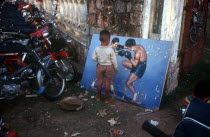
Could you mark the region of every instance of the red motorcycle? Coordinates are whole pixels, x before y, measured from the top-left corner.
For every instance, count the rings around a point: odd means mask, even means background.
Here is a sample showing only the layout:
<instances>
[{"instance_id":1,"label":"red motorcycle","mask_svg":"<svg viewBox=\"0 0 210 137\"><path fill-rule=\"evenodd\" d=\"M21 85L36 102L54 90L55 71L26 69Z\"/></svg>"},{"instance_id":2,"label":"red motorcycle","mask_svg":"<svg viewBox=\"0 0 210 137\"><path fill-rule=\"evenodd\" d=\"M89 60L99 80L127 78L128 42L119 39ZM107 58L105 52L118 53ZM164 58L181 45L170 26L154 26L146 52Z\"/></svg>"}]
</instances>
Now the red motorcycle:
<instances>
[{"instance_id":1,"label":"red motorcycle","mask_svg":"<svg viewBox=\"0 0 210 137\"><path fill-rule=\"evenodd\" d=\"M52 19L47 21L43 21L43 28L40 29L34 32L30 33L26 31L27 32L15 33L11 33L10 38L3 40L1 44L4 45L16 45L14 44L28 45L28 43L31 39L33 44L33 45L37 47L44 47L43 50L43 52L39 53L40 57L42 55L50 55L52 60L53 59L58 60L58 64L62 69L65 74L66 78L66 81L73 81L77 79L77 69L70 59L71 57L68 52L66 47L58 46L61 48L56 48L52 45L56 42L62 39L64 41L66 40L56 34L58 33L54 31L57 30L56 25L54 21L55 21L57 6L58 5L53 5L56 7L55 8Z\"/></svg>"},{"instance_id":2,"label":"red motorcycle","mask_svg":"<svg viewBox=\"0 0 210 137\"><path fill-rule=\"evenodd\" d=\"M19 95L28 94L27 89L32 92L36 91L37 94L43 94L47 99L52 100L56 100L61 97L61 96L65 90L65 78L60 67L58 67L56 60L50 59L50 55L40 56L38 54L43 48L36 48L31 44L26 46L19 44L16 45L0 45L0 100L12 99Z\"/></svg>"},{"instance_id":3,"label":"red motorcycle","mask_svg":"<svg viewBox=\"0 0 210 137\"><path fill-rule=\"evenodd\" d=\"M30 39L33 39L33 45L37 46L38 47L42 46L43 47L43 52L40 53L40 55L51 55L51 59L57 60L59 61L58 64L62 69L65 74L66 78L66 81L75 81L77 78L77 69L76 67L71 60L71 57L68 52L66 47L56 48L53 47L53 43L62 39L63 41L68 42L64 38L55 36L53 30L54 29L52 24L55 22L51 21L44 24L48 24L47 25L41 29L40 29L33 33L29 34L14 34L12 38L5 39L1 44L4 45L11 45L18 44L27 45Z\"/></svg>"}]
</instances>

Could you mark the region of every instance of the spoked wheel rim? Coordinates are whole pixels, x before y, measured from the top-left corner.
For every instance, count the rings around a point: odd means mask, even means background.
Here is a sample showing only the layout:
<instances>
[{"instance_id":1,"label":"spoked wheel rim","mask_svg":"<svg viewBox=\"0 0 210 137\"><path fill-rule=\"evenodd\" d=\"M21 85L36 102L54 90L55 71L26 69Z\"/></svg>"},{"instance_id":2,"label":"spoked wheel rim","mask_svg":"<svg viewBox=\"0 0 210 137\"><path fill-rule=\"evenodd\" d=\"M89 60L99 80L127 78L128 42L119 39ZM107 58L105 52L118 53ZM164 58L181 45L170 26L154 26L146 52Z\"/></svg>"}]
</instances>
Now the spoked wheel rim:
<instances>
[{"instance_id":1,"label":"spoked wheel rim","mask_svg":"<svg viewBox=\"0 0 210 137\"><path fill-rule=\"evenodd\" d=\"M65 89L65 79L62 73L58 68L54 67L55 68L49 68L49 71L52 77L51 79L47 76L46 75L44 79L45 83L45 89L46 87L44 94L49 100L55 100L59 98L61 96Z\"/></svg>"}]
</instances>

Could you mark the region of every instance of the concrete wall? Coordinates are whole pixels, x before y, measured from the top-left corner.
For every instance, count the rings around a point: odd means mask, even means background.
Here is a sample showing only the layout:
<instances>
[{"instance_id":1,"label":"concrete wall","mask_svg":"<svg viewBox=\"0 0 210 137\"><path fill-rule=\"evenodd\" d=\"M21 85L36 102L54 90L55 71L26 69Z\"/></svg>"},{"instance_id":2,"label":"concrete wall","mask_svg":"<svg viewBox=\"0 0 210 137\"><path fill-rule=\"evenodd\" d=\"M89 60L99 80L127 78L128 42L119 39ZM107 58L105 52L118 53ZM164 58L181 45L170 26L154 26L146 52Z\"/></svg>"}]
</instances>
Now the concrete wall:
<instances>
[{"instance_id":1,"label":"concrete wall","mask_svg":"<svg viewBox=\"0 0 210 137\"><path fill-rule=\"evenodd\" d=\"M179 44L181 28L183 14L183 10L184 0L164 0L163 13L161 32L160 34L156 34L150 35L150 28L152 17L153 8L154 4L154 0L144 0L143 22L143 30L142 35L143 33L143 38L158 39L162 40L171 41L173 42L171 54L171 56L168 69L166 84L167 91L165 92L169 93L175 89L178 84L179 66L180 62L178 56L177 56L179 49Z\"/></svg>"},{"instance_id":2,"label":"concrete wall","mask_svg":"<svg viewBox=\"0 0 210 137\"><path fill-rule=\"evenodd\" d=\"M171 92L172 91L176 88L178 84L178 80L179 70L180 60L177 55L178 55L179 49L179 45L181 29L182 21L183 14L184 0L165 0L164 4L163 15L163 19L161 33L161 40L164 40L173 41L172 51L171 53L170 64L169 64L167 80L166 82L167 92Z\"/></svg>"}]
</instances>

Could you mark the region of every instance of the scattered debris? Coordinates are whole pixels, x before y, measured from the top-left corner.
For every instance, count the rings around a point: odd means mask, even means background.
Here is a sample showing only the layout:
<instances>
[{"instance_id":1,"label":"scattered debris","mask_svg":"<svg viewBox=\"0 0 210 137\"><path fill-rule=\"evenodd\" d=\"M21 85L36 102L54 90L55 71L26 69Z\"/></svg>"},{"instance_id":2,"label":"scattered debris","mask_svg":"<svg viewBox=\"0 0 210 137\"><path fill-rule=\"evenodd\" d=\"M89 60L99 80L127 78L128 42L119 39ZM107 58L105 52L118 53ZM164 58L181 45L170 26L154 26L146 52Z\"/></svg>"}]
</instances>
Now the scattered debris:
<instances>
[{"instance_id":1,"label":"scattered debris","mask_svg":"<svg viewBox=\"0 0 210 137\"><path fill-rule=\"evenodd\" d=\"M116 130L116 128L113 132L114 134L118 134L121 135L125 132L121 130Z\"/></svg>"},{"instance_id":2,"label":"scattered debris","mask_svg":"<svg viewBox=\"0 0 210 137\"><path fill-rule=\"evenodd\" d=\"M86 98L81 99L85 102L89 100Z\"/></svg>"},{"instance_id":3,"label":"scattered debris","mask_svg":"<svg viewBox=\"0 0 210 137\"><path fill-rule=\"evenodd\" d=\"M103 109L105 110L99 110L99 113L96 114L101 117L105 117L107 115L107 111L106 113L107 109Z\"/></svg>"},{"instance_id":4,"label":"scattered debris","mask_svg":"<svg viewBox=\"0 0 210 137\"><path fill-rule=\"evenodd\" d=\"M84 104L79 98L75 96L70 96L72 97L67 97L60 101L58 104L60 107L61 108L65 110L81 110L82 109Z\"/></svg>"},{"instance_id":5,"label":"scattered debris","mask_svg":"<svg viewBox=\"0 0 210 137\"><path fill-rule=\"evenodd\" d=\"M138 116L139 116L152 113L153 112L145 112L136 114Z\"/></svg>"},{"instance_id":6,"label":"scattered debris","mask_svg":"<svg viewBox=\"0 0 210 137\"><path fill-rule=\"evenodd\" d=\"M81 106L75 109L78 111L81 110L83 107L84 106Z\"/></svg>"},{"instance_id":7,"label":"scattered debris","mask_svg":"<svg viewBox=\"0 0 210 137\"><path fill-rule=\"evenodd\" d=\"M86 96L82 93L79 93L81 94L77 97L79 98L80 98L80 99L85 97Z\"/></svg>"},{"instance_id":8,"label":"scattered debris","mask_svg":"<svg viewBox=\"0 0 210 137\"><path fill-rule=\"evenodd\" d=\"M113 118L112 118L109 120L108 121L112 127L113 126L116 124L121 124L118 122L117 121L119 117L115 119Z\"/></svg>"},{"instance_id":9,"label":"scattered debris","mask_svg":"<svg viewBox=\"0 0 210 137\"><path fill-rule=\"evenodd\" d=\"M150 123L155 126L156 126L160 123L158 121L150 120Z\"/></svg>"},{"instance_id":10,"label":"scattered debris","mask_svg":"<svg viewBox=\"0 0 210 137\"><path fill-rule=\"evenodd\" d=\"M87 96L89 92L86 90L85 89L85 94L83 95Z\"/></svg>"},{"instance_id":11,"label":"scattered debris","mask_svg":"<svg viewBox=\"0 0 210 137\"><path fill-rule=\"evenodd\" d=\"M36 94L29 94L24 97L38 97L38 95Z\"/></svg>"},{"instance_id":12,"label":"scattered debris","mask_svg":"<svg viewBox=\"0 0 210 137\"><path fill-rule=\"evenodd\" d=\"M149 114L155 112L151 109L145 109L145 111L146 112L135 114L139 116L142 115Z\"/></svg>"},{"instance_id":13,"label":"scattered debris","mask_svg":"<svg viewBox=\"0 0 210 137\"><path fill-rule=\"evenodd\" d=\"M145 109L145 112L151 112L152 114L153 110L149 109Z\"/></svg>"},{"instance_id":14,"label":"scattered debris","mask_svg":"<svg viewBox=\"0 0 210 137\"><path fill-rule=\"evenodd\" d=\"M81 134L82 133L75 133L71 135L73 137Z\"/></svg>"},{"instance_id":15,"label":"scattered debris","mask_svg":"<svg viewBox=\"0 0 210 137\"><path fill-rule=\"evenodd\" d=\"M140 119L142 117L133 117L133 119Z\"/></svg>"},{"instance_id":16,"label":"scattered debris","mask_svg":"<svg viewBox=\"0 0 210 137\"><path fill-rule=\"evenodd\" d=\"M113 136L111 129L109 130L110 136L110 137L114 137Z\"/></svg>"},{"instance_id":17,"label":"scattered debris","mask_svg":"<svg viewBox=\"0 0 210 137\"><path fill-rule=\"evenodd\" d=\"M68 132L64 132L64 135L65 137L68 136Z\"/></svg>"},{"instance_id":18,"label":"scattered debris","mask_svg":"<svg viewBox=\"0 0 210 137\"><path fill-rule=\"evenodd\" d=\"M86 90L85 89L85 93L79 93L81 94L77 97L81 99L82 98L83 98L88 95L89 92Z\"/></svg>"}]
</instances>

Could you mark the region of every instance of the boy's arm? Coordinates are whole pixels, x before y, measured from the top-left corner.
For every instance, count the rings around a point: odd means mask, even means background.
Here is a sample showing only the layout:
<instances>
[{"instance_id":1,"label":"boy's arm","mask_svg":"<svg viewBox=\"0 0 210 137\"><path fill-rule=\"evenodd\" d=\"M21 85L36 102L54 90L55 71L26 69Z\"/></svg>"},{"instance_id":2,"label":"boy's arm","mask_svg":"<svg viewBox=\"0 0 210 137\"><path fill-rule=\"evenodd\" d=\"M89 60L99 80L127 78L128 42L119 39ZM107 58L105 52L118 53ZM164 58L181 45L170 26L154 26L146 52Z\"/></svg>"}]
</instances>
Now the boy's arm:
<instances>
[{"instance_id":1,"label":"boy's arm","mask_svg":"<svg viewBox=\"0 0 210 137\"><path fill-rule=\"evenodd\" d=\"M95 49L92 55L92 60L97 61L96 50L97 49Z\"/></svg>"},{"instance_id":2,"label":"boy's arm","mask_svg":"<svg viewBox=\"0 0 210 137\"><path fill-rule=\"evenodd\" d=\"M118 66L116 56L114 50L112 50L111 55L111 61L116 71L117 69L118 71Z\"/></svg>"}]
</instances>

